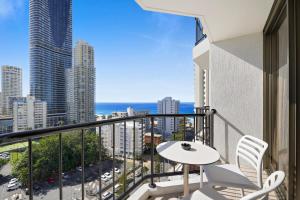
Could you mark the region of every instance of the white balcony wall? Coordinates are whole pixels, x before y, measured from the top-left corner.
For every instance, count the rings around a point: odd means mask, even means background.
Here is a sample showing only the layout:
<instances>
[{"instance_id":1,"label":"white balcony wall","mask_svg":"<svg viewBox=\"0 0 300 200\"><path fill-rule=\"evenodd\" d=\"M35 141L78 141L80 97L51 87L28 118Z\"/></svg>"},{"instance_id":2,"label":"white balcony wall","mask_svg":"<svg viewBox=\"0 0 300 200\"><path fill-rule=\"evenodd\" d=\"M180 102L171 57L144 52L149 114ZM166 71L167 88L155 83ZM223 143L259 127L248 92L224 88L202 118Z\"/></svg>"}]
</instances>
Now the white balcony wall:
<instances>
[{"instance_id":1,"label":"white balcony wall","mask_svg":"<svg viewBox=\"0 0 300 200\"><path fill-rule=\"evenodd\" d=\"M263 137L263 33L257 33L213 43L210 46L210 106L218 111L215 117L215 125L214 129L215 133L215 146L220 153L222 158L226 161L233 163L235 162L235 148L239 139L245 134L249 134L262 139Z\"/></svg>"}]
</instances>

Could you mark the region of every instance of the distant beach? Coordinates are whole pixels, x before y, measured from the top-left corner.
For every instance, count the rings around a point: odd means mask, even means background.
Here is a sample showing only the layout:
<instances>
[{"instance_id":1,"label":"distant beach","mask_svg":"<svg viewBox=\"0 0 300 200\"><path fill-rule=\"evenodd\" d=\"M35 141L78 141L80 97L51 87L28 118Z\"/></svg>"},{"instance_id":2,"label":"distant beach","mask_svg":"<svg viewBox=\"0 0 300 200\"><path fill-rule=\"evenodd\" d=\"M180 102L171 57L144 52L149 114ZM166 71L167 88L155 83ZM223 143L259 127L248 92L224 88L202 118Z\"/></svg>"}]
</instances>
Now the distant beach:
<instances>
[{"instance_id":1,"label":"distant beach","mask_svg":"<svg viewBox=\"0 0 300 200\"><path fill-rule=\"evenodd\" d=\"M121 111L127 111L127 108L130 107L137 111L148 111L152 114L156 114L157 112L157 103L95 103L95 114L100 115L108 115L112 113L112 112ZM180 105L180 111L179 111L181 114L192 113L194 112L194 103L192 102L181 102Z\"/></svg>"}]
</instances>

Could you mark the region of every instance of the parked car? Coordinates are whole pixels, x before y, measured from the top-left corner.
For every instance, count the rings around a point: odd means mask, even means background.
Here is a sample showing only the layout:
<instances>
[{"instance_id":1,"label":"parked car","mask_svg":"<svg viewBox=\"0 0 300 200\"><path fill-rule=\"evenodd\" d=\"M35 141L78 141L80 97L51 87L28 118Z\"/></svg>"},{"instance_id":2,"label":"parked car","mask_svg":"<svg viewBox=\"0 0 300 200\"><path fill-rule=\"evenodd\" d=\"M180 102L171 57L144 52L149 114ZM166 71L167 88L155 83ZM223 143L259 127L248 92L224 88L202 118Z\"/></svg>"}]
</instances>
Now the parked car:
<instances>
[{"instance_id":1,"label":"parked car","mask_svg":"<svg viewBox=\"0 0 300 200\"><path fill-rule=\"evenodd\" d=\"M120 174L121 173L120 169L116 168L115 169L115 173Z\"/></svg>"},{"instance_id":2,"label":"parked car","mask_svg":"<svg viewBox=\"0 0 300 200\"><path fill-rule=\"evenodd\" d=\"M82 171L82 167L78 166L80 167L76 167L76 170L81 172Z\"/></svg>"},{"instance_id":3,"label":"parked car","mask_svg":"<svg viewBox=\"0 0 300 200\"><path fill-rule=\"evenodd\" d=\"M9 184L12 184L19 181L18 180L17 178L12 178L9 182Z\"/></svg>"},{"instance_id":4,"label":"parked car","mask_svg":"<svg viewBox=\"0 0 300 200\"><path fill-rule=\"evenodd\" d=\"M107 171L104 175L109 179L112 179L112 175L108 172Z\"/></svg>"},{"instance_id":5,"label":"parked car","mask_svg":"<svg viewBox=\"0 0 300 200\"><path fill-rule=\"evenodd\" d=\"M106 181L110 180L104 175L101 175L101 180L106 182Z\"/></svg>"},{"instance_id":6,"label":"parked car","mask_svg":"<svg viewBox=\"0 0 300 200\"><path fill-rule=\"evenodd\" d=\"M1 159L9 159L10 158L10 154L7 152L3 152L5 153L1 153L0 156Z\"/></svg>"},{"instance_id":7,"label":"parked car","mask_svg":"<svg viewBox=\"0 0 300 200\"><path fill-rule=\"evenodd\" d=\"M102 195L102 199L104 200L109 199L112 195L112 193L108 191L106 193L105 191Z\"/></svg>"},{"instance_id":8,"label":"parked car","mask_svg":"<svg viewBox=\"0 0 300 200\"><path fill-rule=\"evenodd\" d=\"M14 182L16 183L9 183L7 187L7 191L9 191L17 189L22 185L18 182Z\"/></svg>"},{"instance_id":9,"label":"parked car","mask_svg":"<svg viewBox=\"0 0 300 200\"><path fill-rule=\"evenodd\" d=\"M51 178L51 177L47 179L47 181L49 184L53 184L55 182L54 178Z\"/></svg>"},{"instance_id":10,"label":"parked car","mask_svg":"<svg viewBox=\"0 0 300 200\"><path fill-rule=\"evenodd\" d=\"M137 170L135 173L136 178L137 177L141 176L142 172L141 174L141 170Z\"/></svg>"},{"instance_id":11,"label":"parked car","mask_svg":"<svg viewBox=\"0 0 300 200\"><path fill-rule=\"evenodd\" d=\"M63 180L64 179L69 179L70 177L70 176L64 173L62 173Z\"/></svg>"},{"instance_id":12,"label":"parked car","mask_svg":"<svg viewBox=\"0 0 300 200\"><path fill-rule=\"evenodd\" d=\"M114 187L116 191L122 186L120 184L116 184Z\"/></svg>"},{"instance_id":13,"label":"parked car","mask_svg":"<svg viewBox=\"0 0 300 200\"><path fill-rule=\"evenodd\" d=\"M33 190L37 191L41 189L42 188L38 185L36 184L34 185L33 186Z\"/></svg>"}]
</instances>

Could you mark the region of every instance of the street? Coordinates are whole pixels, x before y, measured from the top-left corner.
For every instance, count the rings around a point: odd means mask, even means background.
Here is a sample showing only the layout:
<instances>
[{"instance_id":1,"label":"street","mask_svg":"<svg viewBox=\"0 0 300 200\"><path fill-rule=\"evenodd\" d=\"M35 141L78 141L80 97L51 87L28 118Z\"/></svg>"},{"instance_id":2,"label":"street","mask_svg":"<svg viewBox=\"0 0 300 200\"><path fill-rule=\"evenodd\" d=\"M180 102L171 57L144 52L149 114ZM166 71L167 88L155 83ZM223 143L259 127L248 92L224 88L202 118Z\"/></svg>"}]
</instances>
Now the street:
<instances>
[{"instance_id":1,"label":"street","mask_svg":"<svg viewBox=\"0 0 300 200\"><path fill-rule=\"evenodd\" d=\"M72 171L63 173L65 177L63 180L63 199L68 200L72 200L81 199L81 170L74 170ZM25 200L29 199L29 196L25 194L25 188L19 188L15 190L7 191L7 186L9 181L13 178L12 173L12 168L9 163L2 167L0 171L1 176L0 177L0 200L11 200L13 195L21 194L23 199ZM54 183L42 182L33 184L34 192L34 200L51 200L59 198L59 191L58 182L57 179ZM85 167L85 199L92 200L97 198L97 196L91 196L87 195L86 191L90 189L91 186L98 188L99 169L96 165L92 165L88 167ZM113 187L112 189L113 180L111 179L108 181L101 181L102 187L102 194L106 191L113 193ZM111 172L112 168L112 160L107 160L102 163L102 175L106 172ZM121 173L115 173L115 184L117 184L124 170L123 163L119 161L120 162L116 162L116 167L120 169ZM129 160L126 168L129 169L132 167ZM133 172L127 178L133 179ZM130 187L134 182L130 182L126 187ZM135 177L136 181L142 177L140 175L139 177Z\"/></svg>"}]
</instances>

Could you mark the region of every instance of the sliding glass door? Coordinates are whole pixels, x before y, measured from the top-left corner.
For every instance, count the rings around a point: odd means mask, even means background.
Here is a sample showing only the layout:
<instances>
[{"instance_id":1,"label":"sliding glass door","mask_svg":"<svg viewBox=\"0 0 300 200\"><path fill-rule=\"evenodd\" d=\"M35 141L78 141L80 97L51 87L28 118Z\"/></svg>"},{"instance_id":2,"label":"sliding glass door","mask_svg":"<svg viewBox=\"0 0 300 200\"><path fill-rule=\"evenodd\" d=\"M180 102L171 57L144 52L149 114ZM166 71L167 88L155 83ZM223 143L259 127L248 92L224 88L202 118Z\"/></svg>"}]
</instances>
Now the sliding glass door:
<instances>
[{"instance_id":1,"label":"sliding glass door","mask_svg":"<svg viewBox=\"0 0 300 200\"><path fill-rule=\"evenodd\" d=\"M265 70L266 74L265 81L266 84L264 97L265 99L266 124L265 137L269 145L267 156L268 156L268 166L272 171L281 170L285 172L287 177L282 188L283 196L287 197L289 170L289 92L289 42L288 21L286 8L284 6L280 13L276 18L275 22L272 27L270 32L265 35Z\"/></svg>"}]
</instances>

